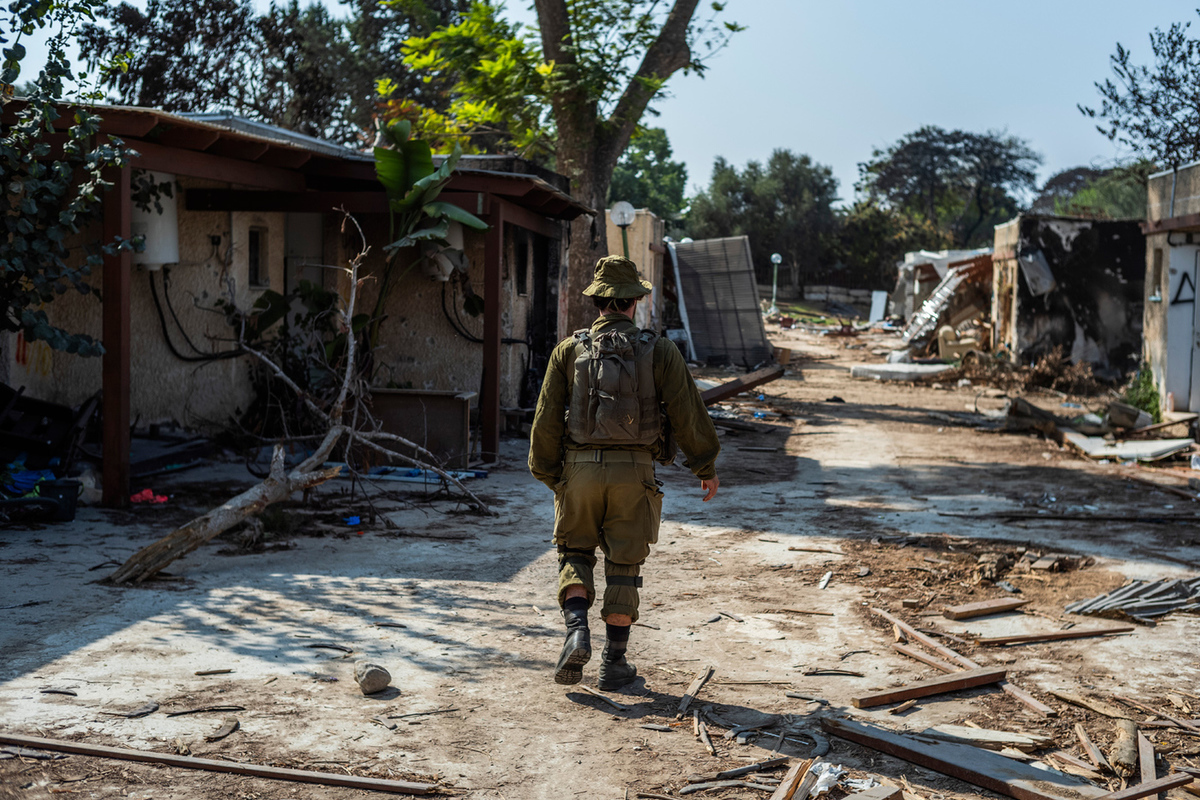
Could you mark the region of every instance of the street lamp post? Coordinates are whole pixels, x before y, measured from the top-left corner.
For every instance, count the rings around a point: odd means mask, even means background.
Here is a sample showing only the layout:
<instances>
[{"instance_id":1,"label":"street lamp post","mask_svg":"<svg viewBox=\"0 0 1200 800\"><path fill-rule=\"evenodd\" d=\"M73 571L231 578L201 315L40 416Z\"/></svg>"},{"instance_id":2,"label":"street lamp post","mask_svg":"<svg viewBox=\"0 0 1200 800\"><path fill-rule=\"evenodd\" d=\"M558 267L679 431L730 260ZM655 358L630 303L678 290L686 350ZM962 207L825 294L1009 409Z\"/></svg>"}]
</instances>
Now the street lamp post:
<instances>
[{"instance_id":1,"label":"street lamp post","mask_svg":"<svg viewBox=\"0 0 1200 800\"><path fill-rule=\"evenodd\" d=\"M775 253L770 256L770 260L773 265L773 276L771 304L768 310L768 315L774 315L778 313L777 303L776 305L777 294L778 272L779 266L782 262L781 254Z\"/></svg>"},{"instance_id":2,"label":"street lamp post","mask_svg":"<svg viewBox=\"0 0 1200 800\"><path fill-rule=\"evenodd\" d=\"M634 221L636 215L636 211L630 202L624 201L618 201L611 207L610 211L613 222L620 228L622 237L623 249L623 254L625 258L629 259L629 250L627 233L627 229Z\"/></svg>"}]
</instances>

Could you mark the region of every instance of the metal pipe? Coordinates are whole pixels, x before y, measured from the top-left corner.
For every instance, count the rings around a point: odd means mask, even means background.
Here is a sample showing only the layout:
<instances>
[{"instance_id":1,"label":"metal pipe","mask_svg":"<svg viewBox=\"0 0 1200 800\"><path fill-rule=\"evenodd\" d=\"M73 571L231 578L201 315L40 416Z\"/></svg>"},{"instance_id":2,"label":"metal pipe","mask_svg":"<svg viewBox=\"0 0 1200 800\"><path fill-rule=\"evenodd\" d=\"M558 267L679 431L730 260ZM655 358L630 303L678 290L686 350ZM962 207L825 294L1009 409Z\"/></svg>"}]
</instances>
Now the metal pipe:
<instances>
[{"instance_id":1,"label":"metal pipe","mask_svg":"<svg viewBox=\"0 0 1200 800\"><path fill-rule=\"evenodd\" d=\"M671 258L675 280L678 306L687 341L689 360L698 361L689 323L681 277L675 243L668 241L667 246Z\"/></svg>"}]
</instances>

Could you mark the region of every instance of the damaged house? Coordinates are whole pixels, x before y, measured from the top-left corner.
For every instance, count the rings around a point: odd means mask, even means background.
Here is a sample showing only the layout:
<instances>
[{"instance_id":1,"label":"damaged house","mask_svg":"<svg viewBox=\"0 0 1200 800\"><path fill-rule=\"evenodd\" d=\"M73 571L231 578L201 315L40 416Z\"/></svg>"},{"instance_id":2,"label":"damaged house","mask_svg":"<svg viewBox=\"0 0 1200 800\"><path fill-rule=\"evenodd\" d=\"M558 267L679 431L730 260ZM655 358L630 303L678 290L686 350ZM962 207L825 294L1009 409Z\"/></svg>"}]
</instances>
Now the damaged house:
<instances>
[{"instance_id":1,"label":"damaged house","mask_svg":"<svg viewBox=\"0 0 1200 800\"><path fill-rule=\"evenodd\" d=\"M358 236L342 230L342 207L357 217L371 246L360 309L372 309L389 239L387 195L377 180L372 156L282 129L227 115L179 115L150 108L101 106L101 134L119 135L136 154L105 197L104 221L81 235L76 247L104 238L145 234L146 251L111 256L90 280L104 299L67 293L47 308L56 324L100 338L107 350L102 358L81 358L13 334L0 337L0 381L28 397L76 407L99 393L102 410L103 490L105 505L122 506L130 499L131 427L173 422L189 428L213 429L240 417L254 397L253 369L217 301L247 309L269 289L282 294L306 285L346 295L343 266L359 248ZM567 195L567 179L515 157L464 157L439 199L458 205L489 224L484 232L453 225L448 238L465 253L461 263L424 259L425 268L403 270L384 310L374 368L374 386L390 387L396 424L423 424L422 410L452 403L458 421L445 432L450 444L417 438L442 456L465 460L467 414L477 415L480 442L469 445L483 461L496 458L504 410L531 406L545 359L559 338L565 312L558 300L568 221L590 211ZM137 208L132 190L147 180L175 187L162 201L162 214ZM16 114L12 102L5 109L4 124L11 124ZM416 248L398 260L416 263ZM58 124L69 125L73 115L65 113Z\"/></svg>"},{"instance_id":2,"label":"damaged house","mask_svg":"<svg viewBox=\"0 0 1200 800\"><path fill-rule=\"evenodd\" d=\"M1197 287L1200 280L1200 164L1190 164L1173 171L1165 171L1150 176L1148 183L1147 219L1143 226L1146 234L1145 259L1146 267L1144 325L1145 336L1144 355L1166 411L1200 411L1200 307L1197 302Z\"/></svg>"},{"instance_id":3,"label":"damaged house","mask_svg":"<svg viewBox=\"0 0 1200 800\"><path fill-rule=\"evenodd\" d=\"M1098 374L1116 377L1137 366L1142 347L1143 292L1145 276L1145 238L1137 221L1113 221L1039 215L1021 215L995 229L992 306L994 350L1008 350L1014 362L1028 365L1059 347L1072 363L1089 362Z\"/></svg>"}]
</instances>

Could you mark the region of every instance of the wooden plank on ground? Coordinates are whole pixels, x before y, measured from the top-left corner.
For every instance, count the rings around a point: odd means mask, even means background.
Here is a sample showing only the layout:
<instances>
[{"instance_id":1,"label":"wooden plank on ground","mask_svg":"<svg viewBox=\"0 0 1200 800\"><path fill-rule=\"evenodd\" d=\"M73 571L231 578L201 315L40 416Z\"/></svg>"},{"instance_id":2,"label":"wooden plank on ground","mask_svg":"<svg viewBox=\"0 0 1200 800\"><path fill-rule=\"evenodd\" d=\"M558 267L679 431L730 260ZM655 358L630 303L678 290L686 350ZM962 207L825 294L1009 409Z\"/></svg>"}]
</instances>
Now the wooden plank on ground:
<instances>
[{"instance_id":1,"label":"wooden plank on ground","mask_svg":"<svg viewBox=\"0 0 1200 800\"><path fill-rule=\"evenodd\" d=\"M897 643L893 643L892 648L904 655L948 673L962 671L961 667L955 665L932 656L914 647Z\"/></svg>"},{"instance_id":2,"label":"wooden plank on ground","mask_svg":"<svg viewBox=\"0 0 1200 800\"><path fill-rule=\"evenodd\" d=\"M1074 727L1075 732L1087 756L1097 768L1106 769L1111 772L1112 768L1100 750L1092 741L1081 723L1076 723Z\"/></svg>"},{"instance_id":3,"label":"wooden plank on ground","mask_svg":"<svg viewBox=\"0 0 1200 800\"><path fill-rule=\"evenodd\" d=\"M1064 640L1114 635L1129 633L1136 630L1135 626L1120 626L1116 627L1079 630L1075 629L1035 634L980 638L975 640L976 644L987 646L1002 646L1014 644L1022 644Z\"/></svg>"},{"instance_id":4,"label":"wooden plank on ground","mask_svg":"<svg viewBox=\"0 0 1200 800\"><path fill-rule=\"evenodd\" d=\"M1091 710L1104 716L1116 719L1131 719L1132 715L1124 710L1101 701L1066 692L1049 689L1047 693L1067 703Z\"/></svg>"},{"instance_id":5,"label":"wooden plank on ground","mask_svg":"<svg viewBox=\"0 0 1200 800\"><path fill-rule=\"evenodd\" d=\"M169 766L296 782L348 787L393 793L425 795L437 788L434 784L419 783L267 766L113 747L82 742L0 733L0 743L87 756L160 764Z\"/></svg>"},{"instance_id":6,"label":"wooden plank on ground","mask_svg":"<svg viewBox=\"0 0 1200 800\"><path fill-rule=\"evenodd\" d=\"M850 796L851 800L899 800L903 797L903 792L900 788L892 786L882 785L861 792L857 792Z\"/></svg>"},{"instance_id":7,"label":"wooden plank on ground","mask_svg":"<svg viewBox=\"0 0 1200 800\"><path fill-rule=\"evenodd\" d=\"M683 697L681 698L676 717L678 719L682 719L692 701L694 700L706 682L710 679L714 672L714 667L707 666L699 672L689 685Z\"/></svg>"},{"instance_id":8,"label":"wooden plank on ground","mask_svg":"<svg viewBox=\"0 0 1200 800\"><path fill-rule=\"evenodd\" d=\"M793 800L799 786L813 763L813 760L809 759L794 764L784 776L770 797L770 800Z\"/></svg>"},{"instance_id":9,"label":"wooden plank on ground","mask_svg":"<svg viewBox=\"0 0 1200 800\"><path fill-rule=\"evenodd\" d=\"M784 373L784 367L776 364L739 377L702 392L701 397L706 406L732 397L738 394L782 377Z\"/></svg>"},{"instance_id":10,"label":"wooden plank on ground","mask_svg":"<svg viewBox=\"0 0 1200 800\"><path fill-rule=\"evenodd\" d=\"M963 725L942 724L926 729L921 733L925 736L972 745L992 750L1001 750L1010 747L1027 752L1034 750L1054 746L1055 740L1051 737L1034 733L1016 733L1007 731L970 727Z\"/></svg>"},{"instance_id":11,"label":"wooden plank on ground","mask_svg":"<svg viewBox=\"0 0 1200 800\"><path fill-rule=\"evenodd\" d=\"M1103 790L1067 774L1038 768L993 752L967 745L944 742L899 733L857 721L829 718L821 720L824 730L834 735L1019 800L1076 800L1097 798L1104 794Z\"/></svg>"},{"instance_id":12,"label":"wooden plank on ground","mask_svg":"<svg viewBox=\"0 0 1200 800\"><path fill-rule=\"evenodd\" d=\"M1140 784L1154 782L1157 778L1156 756L1153 744L1139 731L1137 739ZM1165 793L1157 793L1159 800L1165 799Z\"/></svg>"},{"instance_id":13,"label":"wooden plank on ground","mask_svg":"<svg viewBox=\"0 0 1200 800\"><path fill-rule=\"evenodd\" d=\"M942 645L935 640L885 611L871 607L871 612L885 619L913 639L967 669L978 669L979 664L949 648ZM1003 681L999 686L1005 693L1039 715L1047 717L1056 717L1059 712L1039 701L1026 691L1007 681Z\"/></svg>"},{"instance_id":14,"label":"wooden plank on ground","mask_svg":"<svg viewBox=\"0 0 1200 800\"><path fill-rule=\"evenodd\" d=\"M853 705L857 708L866 708L944 693L996 683L1003 681L1007 673L1005 668L983 668L950 673L942 676L877 693L852 698Z\"/></svg>"},{"instance_id":15,"label":"wooden plank on ground","mask_svg":"<svg viewBox=\"0 0 1200 800\"><path fill-rule=\"evenodd\" d=\"M1188 785L1194 780L1193 776L1183 773L1175 773L1148 783L1140 783L1122 790L1103 795L1095 800L1133 800Z\"/></svg>"},{"instance_id":16,"label":"wooden plank on ground","mask_svg":"<svg viewBox=\"0 0 1200 800\"><path fill-rule=\"evenodd\" d=\"M1006 598L999 598L975 602L945 608L943 614L947 618L955 620L969 619L982 616L1015 610L1031 602L1030 600Z\"/></svg>"}]
</instances>

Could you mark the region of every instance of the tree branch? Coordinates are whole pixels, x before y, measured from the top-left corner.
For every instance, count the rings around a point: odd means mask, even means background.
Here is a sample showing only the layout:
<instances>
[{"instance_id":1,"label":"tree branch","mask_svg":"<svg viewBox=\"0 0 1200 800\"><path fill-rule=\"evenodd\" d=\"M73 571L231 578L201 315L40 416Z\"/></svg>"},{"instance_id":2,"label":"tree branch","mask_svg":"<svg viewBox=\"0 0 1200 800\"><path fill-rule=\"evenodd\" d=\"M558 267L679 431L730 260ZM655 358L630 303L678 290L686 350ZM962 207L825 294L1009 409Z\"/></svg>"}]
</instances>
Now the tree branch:
<instances>
[{"instance_id":1,"label":"tree branch","mask_svg":"<svg viewBox=\"0 0 1200 800\"><path fill-rule=\"evenodd\" d=\"M660 85L675 72L688 66L691 61L691 53L687 40L687 33L700 0L676 0L657 38L647 50L637 71L626 88L608 120L602 126L598 168L610 173L627 145L648 104L658 91L656 84ZM538 6L550 0L538 0Z\"/></svg>"}]
</instances>

